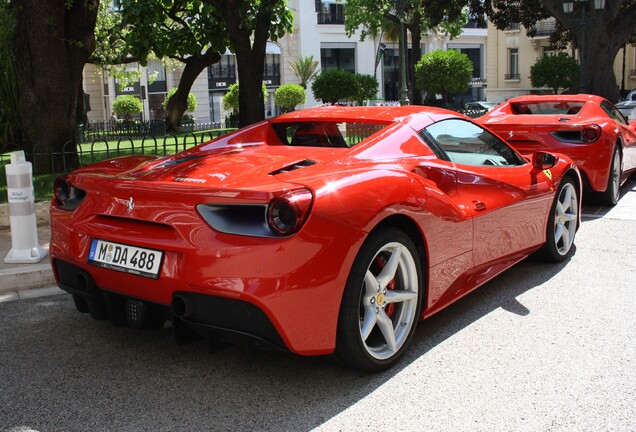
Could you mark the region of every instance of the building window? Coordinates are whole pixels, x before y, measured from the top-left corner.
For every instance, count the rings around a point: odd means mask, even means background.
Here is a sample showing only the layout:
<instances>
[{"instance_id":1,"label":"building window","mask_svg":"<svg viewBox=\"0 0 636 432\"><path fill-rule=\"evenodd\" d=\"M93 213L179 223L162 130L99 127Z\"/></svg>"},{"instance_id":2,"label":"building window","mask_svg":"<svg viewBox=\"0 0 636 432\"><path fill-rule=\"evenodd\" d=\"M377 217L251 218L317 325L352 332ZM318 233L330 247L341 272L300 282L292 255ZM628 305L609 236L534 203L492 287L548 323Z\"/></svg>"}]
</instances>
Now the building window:
<instances>
[{"instance_id":1,"label":"building window","mask_svg":"<svg viewBox=\"0 0 636 432\"><path fill-rule=\"evenodd\" d=\"M267 41L264 69L263 80L266 86L276 86L280 85L280 79L281 75L280 66L281 50L279 46L272 42Z\"/></svg>"},{"instance_id":2,"label":"building window","mask_svg":"<svg viewBox=\"0 0 636 432\"><path fill-rule=\"evenodd\" d=\"M219 123L218 127L222 127L220 123L225 120L221 117L222 113L221 109L224 92L214 91L209 93L210 114L211 122L215 123Z\"/></svg>"},{"instance_id":3,"label":"building window","mask_svg":"<svg viewBox=\"0 0 636 432\"><path fill-rule=\"evenodd\" d=\"M223 88L227 88L228 86L236 81L236 77L235 56L232 54L226 53L218 63L208 67L208 81L209 89Z\"/></svg>"},{"instance_id":4,"label":"building window","mask_svg":"<svg viewBox=\"0 0 636 432\"><path fill-rule=\"evenodd\" d=\"M321 46L321 70L335 69L335 68L349 71L353 73L356 73L355 60L355 43L326 43Z\"/></svg>"},{"instance_id":5,"label":"building window","mask_svg":"<svg viewBox=\"0 0 636 432\"><path fill-rule=\"evenodd\" d=\"M556 51L552 49L545 47L547 48L543 48L543 57L547 57L556 55Z\"/></svg>"},{"instance_id":6,"label":"building window","mask_svg":"<svg viewBox=\"0 0 636 432\"><path fill-rule=\"evenodd\" d=\"M166 75L165 67L162 61L154 59L149 60L147 68L148 80L148 93L163 93L167 92L167 88Z\"/></svg>"},{"instance_id":7,"label":"building window","mask_svg":"<svg viewBox=\"0 0 636 432\"><path fill-rule=\"evenodd\" d=\"M520 80L519 65L519 55L518 48L512 48L508 50L508 72L505 76L505 79L510 80Z\"/></svg>"},{"instance_id":8,"label":"building window","mask_svg":"<svg viewBox=\"0 0 636 432\"><path fill-rule=\"evenodd\" d=\"M318 24L344 24L344 4L338 4L333 0L315 0Z\"/></svg>"}]
</instances>

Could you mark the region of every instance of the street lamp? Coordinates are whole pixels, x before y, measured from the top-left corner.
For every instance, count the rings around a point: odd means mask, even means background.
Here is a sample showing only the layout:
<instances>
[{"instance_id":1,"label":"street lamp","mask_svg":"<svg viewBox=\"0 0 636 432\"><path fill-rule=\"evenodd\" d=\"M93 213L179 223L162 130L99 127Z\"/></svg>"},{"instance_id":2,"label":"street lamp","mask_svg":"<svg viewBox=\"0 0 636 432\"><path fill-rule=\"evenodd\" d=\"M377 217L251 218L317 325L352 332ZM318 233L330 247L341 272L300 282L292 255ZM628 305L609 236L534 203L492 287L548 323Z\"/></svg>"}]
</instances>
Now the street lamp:
<instances>
[{"instance_id":1,"label":"street lamp","mask_svg":"<svg viewBox=\"0 0 636 432\"><path fill-rule=\"evenodd\" d=\"M400 23L400 57L401 65L400 63L401 77L400 104L401 105L409 105L410 103L407 90L406 81L406 43L404 23L401 18Z\"/></svg>"},{"instance_id":2,"label":"street lamp","mask_svg":"<svg viewBox=\"0 0 636 432\"><path fill-rule=\"evenodd\" d=\"M572 16L574 12L574 2L579 4L580 17L576 18L570 18L575 22L579 24L580 31L579 46L580 79L580 93L586 93L586 74L585 61L587 34L587 27L589 24L589 1L585 0L563 0L563 10L566 15ZM603 10L605 6L605 0L594 0L594 6L595 10Z\"/></svg>"},{"instance_id":3,"label":"street lamp","mask_svg":"<svg viewBox=\"0 0 636 432\"><path fill-rule=\"evenodd\" d=\"M400 21L399 26L400 62L401 80L400 101L400 105L409 105L410 103L407 90L406 81L407 74L406 73L406 42L404 21L406 13L406 7L410 4L409 0L398 0L396 3L396 11Z\"/></svg>"}]
</instances>

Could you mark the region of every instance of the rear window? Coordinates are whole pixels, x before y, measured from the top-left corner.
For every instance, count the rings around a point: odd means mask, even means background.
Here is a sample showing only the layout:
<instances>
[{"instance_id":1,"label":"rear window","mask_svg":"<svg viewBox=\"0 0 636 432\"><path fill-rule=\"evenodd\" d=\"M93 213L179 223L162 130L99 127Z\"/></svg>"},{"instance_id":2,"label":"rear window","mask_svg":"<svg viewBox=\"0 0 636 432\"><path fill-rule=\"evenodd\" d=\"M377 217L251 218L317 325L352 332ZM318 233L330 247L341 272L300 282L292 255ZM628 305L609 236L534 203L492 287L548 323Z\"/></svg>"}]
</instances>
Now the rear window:
<instances>
[{"instance_id":1,"label":"rear window","mask_svg":"<svg viewBox=\"0 0 636 432\"><path fill-rule=\"evenodd\" d=\"M512 110L514 114L539 115L577 115L585 103L583 102L543 101L541 102L515 103L511 103Z\"/></svg>"},{"instance_id":2,"label":"rear window","mask_svg":"<svg viewBox=\"0 0 636 432\"><path fill-rule=\"evenodd\" d=\"M272 126L283 144L291 146L320 147L351 147L357 144L386 127L386 124L380 124L357 122L324 122L317 121L313 122L303 122L273 123Z\"/></svg>"}]
</instances>

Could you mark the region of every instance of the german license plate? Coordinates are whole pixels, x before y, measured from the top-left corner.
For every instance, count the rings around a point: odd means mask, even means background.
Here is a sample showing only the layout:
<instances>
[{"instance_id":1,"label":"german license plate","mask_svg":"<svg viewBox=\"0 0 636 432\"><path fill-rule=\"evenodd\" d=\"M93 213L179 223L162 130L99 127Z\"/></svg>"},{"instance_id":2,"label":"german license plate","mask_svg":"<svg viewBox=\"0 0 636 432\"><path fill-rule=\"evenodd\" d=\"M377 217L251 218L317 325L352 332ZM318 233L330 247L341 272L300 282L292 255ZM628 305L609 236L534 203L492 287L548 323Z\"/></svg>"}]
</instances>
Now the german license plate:
<instances>
[{"instance_id":1,"label":"german license plate","mask_svg":"<svg viewBox=\"0 0 636 432\"><path fill-rule=\"evenodd\" d=\"M138 275L151 278L158 279L163 256L163 252L155 250L106 241L97 239L93 239L89 253L88 262L94 265L114 270Z\"/></svg>"}]
</instances>

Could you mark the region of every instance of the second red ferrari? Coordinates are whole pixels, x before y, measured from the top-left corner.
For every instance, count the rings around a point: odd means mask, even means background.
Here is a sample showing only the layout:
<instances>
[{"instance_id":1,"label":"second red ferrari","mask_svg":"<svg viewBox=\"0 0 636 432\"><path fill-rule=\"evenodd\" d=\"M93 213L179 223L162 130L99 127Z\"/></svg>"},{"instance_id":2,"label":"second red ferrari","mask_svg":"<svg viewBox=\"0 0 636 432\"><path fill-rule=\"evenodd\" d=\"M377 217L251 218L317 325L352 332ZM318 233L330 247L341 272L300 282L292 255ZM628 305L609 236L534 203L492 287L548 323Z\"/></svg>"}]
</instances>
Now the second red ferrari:
<instances>
[{"instance_id":1,"label":"second red ferrari","mask_svg":"<svg viewBox=\"0 0 636 432\"><path fill-rule=\"evenodd\" d=\"M576 95L531 95L512 98L476 120L496 132L510 144L523 154L528 155L539 150L557 152L569 156L577 165L581 171L586 190L591 192L602 204L615 205L620 197L620 186L636 168L636 121L629 122L610 102L599 96L580 94Z\"/></svg>"}]
</instances>

